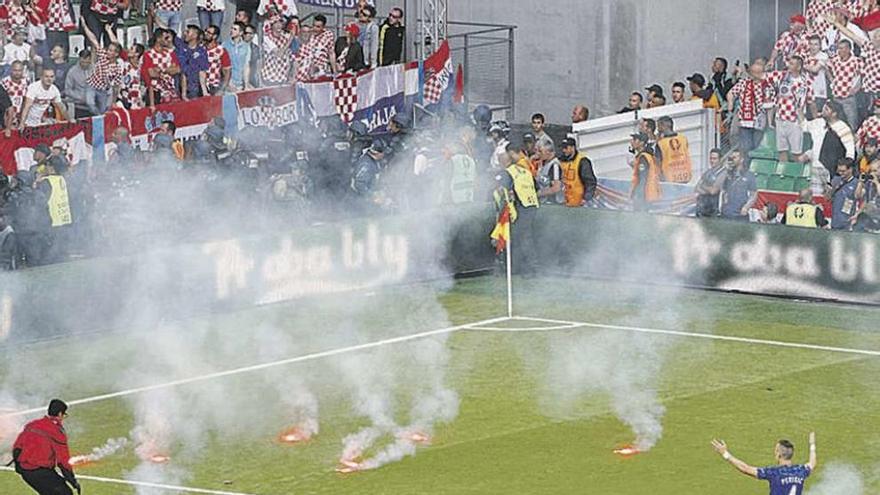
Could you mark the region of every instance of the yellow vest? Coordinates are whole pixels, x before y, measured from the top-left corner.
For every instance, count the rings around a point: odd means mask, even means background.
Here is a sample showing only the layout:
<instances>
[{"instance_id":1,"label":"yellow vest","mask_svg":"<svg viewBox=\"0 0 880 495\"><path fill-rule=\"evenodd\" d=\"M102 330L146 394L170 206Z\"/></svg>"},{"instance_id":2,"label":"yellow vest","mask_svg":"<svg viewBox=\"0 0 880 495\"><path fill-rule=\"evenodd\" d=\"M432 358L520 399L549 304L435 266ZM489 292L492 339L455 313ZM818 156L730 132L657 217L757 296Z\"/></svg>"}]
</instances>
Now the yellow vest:
<instances>
[{"instance_id":1,"label":"yellow vest","mask_svg":"<svg viewBox=\"0 0 880 495\"><path fill-rule=\"evenodd\" d=\"M690 155L688 142L686 137L679 134L673 136L661 138L657 143L662 155L662 161L660 165L664 179L668 182L681 183L687 183L691 181L693 174L692 160Z\"/></svg>"},{"instance_id":2,"label":"yellow vest","mask_svg":"<svg viewBox=\"0 0 880 495\"><path fill-rule=\"evenodd\" d=\"M528 170L516 165L511 165L506 169L513 179L514 191L521 204L526 207L538 207L539 202L535 185L534 178Z\"/></svg>"},{"instance_id":3,"label":"yellow vest","mask_svg":"<svg viewBox=\"0 0 880 495\"><path fill-rule=\"evenodd\" d=\"M66 182L62 176L56 175L46 176L46 179L50 185L51 191L47 204L52 227L57 227L72 224L72 219Z\"/></svg>"},{"instance_id":4,"label":"yellow vest","mask_svg":"<svg viewBox=\"0 0 880 495\"><path fill-rule=\"evenodd\" d=\"M560 166L562 181L564 185L564 190L565 202L568 207L577 207L582 205L584 198L585 188L579 174L579 167L581 160L584 158L579 151L571 161L561 161Z\"/></svg>"},{"instance_id":5,"label":"yellow vest","mask_svg":"<svg viewBox=\"0 0 880 495\"><path fill-rule=\"evenodd\" d=\"M818 226L815 219L818 207L814 204L796 203L792 203L787 206L786 210L785 219L786 225L793 226L813 228L817 228Z\"/></svg>"}]
</instances>

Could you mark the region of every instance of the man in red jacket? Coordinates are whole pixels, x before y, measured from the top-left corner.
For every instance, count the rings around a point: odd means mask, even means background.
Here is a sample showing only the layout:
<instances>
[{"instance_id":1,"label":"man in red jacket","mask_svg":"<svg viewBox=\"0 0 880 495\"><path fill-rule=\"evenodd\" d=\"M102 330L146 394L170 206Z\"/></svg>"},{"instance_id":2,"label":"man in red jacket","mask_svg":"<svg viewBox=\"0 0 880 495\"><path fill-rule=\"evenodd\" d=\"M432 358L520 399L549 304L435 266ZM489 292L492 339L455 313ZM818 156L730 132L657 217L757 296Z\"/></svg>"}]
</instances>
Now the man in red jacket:
<instances>
[{"instance_id":1,"label":"man in red jacket","mask_svg":"<svg viewBox=\"0 0 880 495\"><path fill-rule=\"evenodd\" d=\"M49 404L47 417L27 423L13 445L13 454L16 470L22 477L25 482L41 495L69 495L73 493L66 483L70 484L79 495L81 489L69 462L69 451L67 443L67 437L62 425L68 406L60 399L53 399ZM56 465L60 470L63 477L56 472Z\"/></svg>"}]
</instances>

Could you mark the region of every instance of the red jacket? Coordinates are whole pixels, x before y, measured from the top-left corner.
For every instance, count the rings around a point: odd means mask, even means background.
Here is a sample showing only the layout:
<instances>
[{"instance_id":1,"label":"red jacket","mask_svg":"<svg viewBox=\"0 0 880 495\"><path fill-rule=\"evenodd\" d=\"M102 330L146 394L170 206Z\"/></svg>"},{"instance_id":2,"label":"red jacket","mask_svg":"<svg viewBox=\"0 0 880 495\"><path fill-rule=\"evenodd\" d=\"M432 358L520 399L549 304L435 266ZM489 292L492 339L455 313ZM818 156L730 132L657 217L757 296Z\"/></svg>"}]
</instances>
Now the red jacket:
<instances>
[{"instance_id":1,"label":"red jacket","mask_svg":"<svg viewBox=\"0 0 880 495\"><path fill-rule=\"evenodd\" d=\"M33 421L27 424L14 443L13 450L22 449L18 459L23 470L33 470L41 468L53 469L57 466L72 472L69 462L70 455L67 443L67 438L60 419L55 417L47 416L41 419Z\"/></svg>"}]
</instances>

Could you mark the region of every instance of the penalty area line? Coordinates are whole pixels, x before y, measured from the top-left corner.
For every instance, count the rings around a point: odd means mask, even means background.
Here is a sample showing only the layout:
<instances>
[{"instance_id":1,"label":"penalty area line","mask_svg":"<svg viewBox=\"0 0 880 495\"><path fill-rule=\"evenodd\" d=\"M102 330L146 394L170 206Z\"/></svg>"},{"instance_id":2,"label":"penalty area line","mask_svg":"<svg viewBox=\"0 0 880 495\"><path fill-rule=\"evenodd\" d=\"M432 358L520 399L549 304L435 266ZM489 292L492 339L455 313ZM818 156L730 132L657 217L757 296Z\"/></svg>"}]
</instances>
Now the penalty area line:
<instances>
[{"instance_id":1,"label":"penalty area line","mask_svg":"<svg viewBox=\"0 0 880 495\"><path fill-rule=\"evenodd\" d=\"M555 326L518 328L488 328L481 324L473 324L469 329L476 331L509 332L544 332L583 328L607 329L648 334L665 335L686 338L693 338L750 344L777 347L791 348L876 357L880 357L880 351L800 343L732 336L641 327L598 323L568 321L554 319L516 316L510 319L513 320L551 324Z\"/></svg>"},{"instance_id":2,"label":"penalty area line","mask_svg":"<svg viewBox=\"0 0 880 495\"><path fill-rule=\"evenodd\" d=\"M66 402L70 406L88 404L127 396L152 391L237 375L259 371L281 366L335 356L379 347L387 345L391 345L464 330L474 326L490 325L510 320L505 316L470 323L386 339L323 351L266 363L237 368L151 385L74 400ZM45 406L10 413L0 414L0 419L38 414L45 412Z\"/></svg>"},{"instance_id":3,"label":"penalty area line","mask_svg":"<svg viewBox=\"0 0 880 495\"><path fill-rule=\"evenodd\" d=\"M172 491L180 493L191 493L213 495L255 495L247 493L205 489L179 486L158 483L110 478L86 475L77 475L77 479L103 483L124 485L137 487L150 488ZM0 467L0 470L8 472L14 472L14 468Z\"/></svg>"}]
</instances>

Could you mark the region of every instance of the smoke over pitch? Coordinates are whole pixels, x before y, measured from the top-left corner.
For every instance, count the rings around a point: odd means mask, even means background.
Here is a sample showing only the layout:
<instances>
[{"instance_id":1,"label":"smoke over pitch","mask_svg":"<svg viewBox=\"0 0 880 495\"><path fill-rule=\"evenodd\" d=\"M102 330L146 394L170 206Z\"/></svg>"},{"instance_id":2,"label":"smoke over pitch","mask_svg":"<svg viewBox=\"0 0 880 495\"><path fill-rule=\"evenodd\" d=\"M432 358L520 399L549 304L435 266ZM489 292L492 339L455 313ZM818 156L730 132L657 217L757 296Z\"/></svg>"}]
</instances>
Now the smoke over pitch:
<instances>
[{"instance_id":1,"label":"smoke over pitch","mask_svg":"<svg viewBox=\"0 0 880 495\"><path fill-rule=\"evenodd\" d=\"M458 220L449 216L431 228L407 232L379 245L379 255L412 258L416 246L422 263L415 267L399 259L392 277L377 278L376 290L380 295L388 283L404 281L407 269L418 268L418 278L431 278L433 285L374 298L364 297L363 290L325 298L326 279L346 282L347 267L322 265L320 276L295 286L316 289L297 292L297 302L214 317L178 318L216 287L196 287L190 274L167 264L149 251L156 248L178 249L181 243L226 240L291 231L314 218L308 215L272 214L242 188L227 189L229 178L204 179L175 169L168 163L153 163L142 172L117 170L112 173L127 175L117 201L125 207L107 226L105 245L91 247L98 253L130 254L139 260L123 282L93 295L93 303L122 307L116 321L94 321L95 330L114 329L117 334L68 339L56 345L71 349L70 364L53 352L9 352L0 405L13 411L45 402L45 397L75 398L85 382L92 393L125 390L396 336L450 326L448 315L438 299L452 281L444 257ZM132 415L126 439L117 439L118 431L102 446L81 446L76 414L67 422L73 443L93 463L111 456L135 456L138 465L124 475L131 480L181 485L192 479L191 469L210 455L214 440L252 442L277 439L279 432L295 429L309 438L321 439L323 405L315 391L343 384L352 414L366 423L338 452L359 450L363 469L371 469L415 453L417 446L429 444L439 425L453 420L458 414L459 396L445 380L449 356L446 335L327 360L317 375L312 367L293 365L232 377L130 395L119 401L104 403L106 407L126 408ZM389 179L384 197L401 209L414 207L406 200L421 191L398 179ZM12 442L4 432L18 433L23 421L0 419L0 453ZM20 370L37 368L53 370L62 365L68 373L54 373L51 382ZM350 226L325 225L322 229L336 232L336 240L365 223L353 218ZM352 205L339 203L334 211L322 211L321 219L352 216ZM438 152L459 134L442 130L430 146ZM170 287L192 295L171 300L155 291ZM313 230L296 230L291 251L312 240L301 236ZM353 237L352 244L370 239L371 229ZM233 289L243 290L233 269L229 284ZM436 178L428 174L419 182L424 186ZM358 287L362 279L338 287ZM138 488L139 495L151 494L150 489ZM87 265L99 273L105 267ZM336 459L326 459L330 470Z\"/></svg>"}]
</instances>

